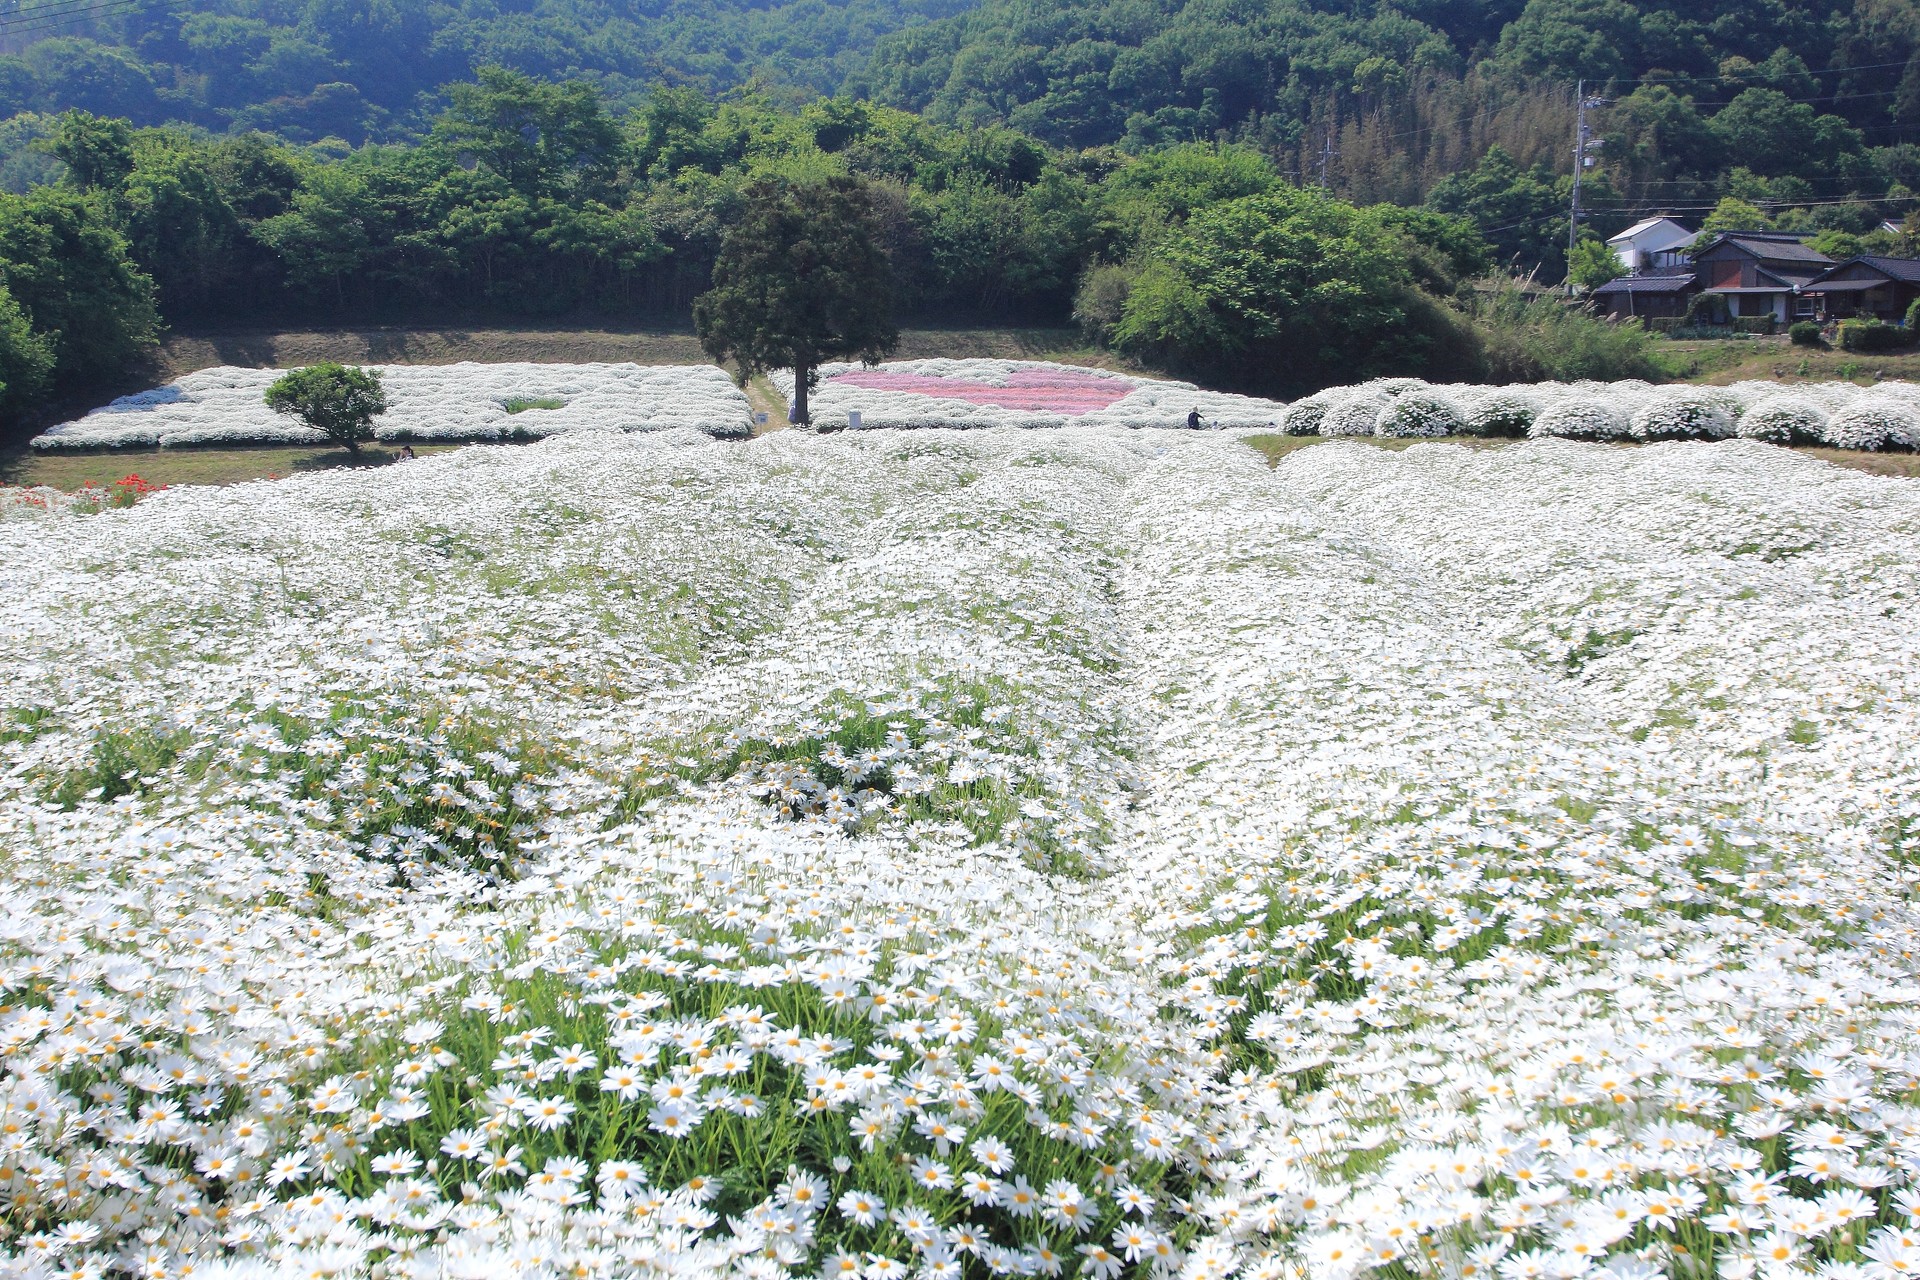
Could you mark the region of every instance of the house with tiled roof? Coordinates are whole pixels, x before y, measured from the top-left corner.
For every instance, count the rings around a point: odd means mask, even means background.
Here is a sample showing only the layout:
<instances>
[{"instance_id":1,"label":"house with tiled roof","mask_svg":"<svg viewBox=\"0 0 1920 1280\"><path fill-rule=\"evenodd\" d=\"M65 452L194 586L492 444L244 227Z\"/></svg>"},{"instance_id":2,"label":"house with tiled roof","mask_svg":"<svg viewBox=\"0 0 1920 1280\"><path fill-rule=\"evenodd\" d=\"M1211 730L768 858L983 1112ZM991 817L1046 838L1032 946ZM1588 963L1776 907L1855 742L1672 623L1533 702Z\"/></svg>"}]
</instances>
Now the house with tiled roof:
<instances>
[{"instance_id":1,"label":"house with tiled roof","mask_svg":"<svg viewBox=\"0 0 1920 1280\"><path fill-rule=\"evenodd\" d=\"M1677 319L1685 316L1699 287L1691 267L1680 270L1620 277L1595 288L1591 296L1596 305L1603 308L1610 319Z\"/></svg>"},{"instance_id":2,"label":"house with tiled roof","mask_svg":"<svg viewBox=\"0 0 1920 1280\"><path fill-rule=\"evenodd\" d=\"M1835 320L1867 315L1889 322L1901 321L1920 294L1920 260L1867 255L1858 257L1836 265L1803 286L1802 293L1819 301L1822 319Z\"/></svg>"},{"instance_id":3,"label":"house with tiled roof","mask_svg":"<svg viewBox=\"0 0 1920 1280\"><path fill-rule=\"evenodd\" d=\"M1800 233L1748 231L1726 231L1692 254L1695 274L1701 295L1722 300L1729 319L1772 317L1779 325L1817 316L1816 299L1803 293L1804 287L1836 264L1832 259L1809 247Z\"/></svg>"}]
</instances>

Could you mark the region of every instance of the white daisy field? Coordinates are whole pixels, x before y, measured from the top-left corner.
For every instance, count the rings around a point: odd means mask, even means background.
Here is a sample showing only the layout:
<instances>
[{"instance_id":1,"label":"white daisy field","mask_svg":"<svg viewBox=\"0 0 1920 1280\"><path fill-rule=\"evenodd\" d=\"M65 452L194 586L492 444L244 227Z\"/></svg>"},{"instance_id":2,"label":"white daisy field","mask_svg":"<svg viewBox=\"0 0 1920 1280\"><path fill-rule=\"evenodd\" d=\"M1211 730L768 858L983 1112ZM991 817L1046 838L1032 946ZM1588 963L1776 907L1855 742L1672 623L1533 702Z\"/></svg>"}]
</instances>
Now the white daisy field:
<instances>
[{"instance_id":1,"label":"white daisy field","mask_svg":"<svg viewBox=\"0 0 1920 1280\"><path fill-rule=\"evenodd\" d=\"M369 366L381 375L391 408L376 421L376 437L385 442L533 440L577 430L628 432L690 428L721 437L751 435L751 410L745 396L718 367L615 364L462 363L443 366ZM326 443L323 433L267 409L262 396L282 370L220 367L193 372L167 385L119 399L79 419L53 427L32 442L42 452L86 449Z\"/></svg>"},{"instance_id":2,"label":"white daisy field","mask_svg":"<svg viewBox=\"0 0 1920 1280\"><path fill-rule=\"evenodd\" d=\"M1233 434L1103 425L1054 430L787 432L731 443L691 430L593 432L223 489L176 489L87 516L57 500L0 504L0 1272L6 1276L1050 1277L1896 1280L1920 1270L1920 982L1915 982L1920 786L1920 490L1744 438L1610 446L1548 438L1479 449L1324 442L1269 466Z\"/></svg>"}]
</instances>

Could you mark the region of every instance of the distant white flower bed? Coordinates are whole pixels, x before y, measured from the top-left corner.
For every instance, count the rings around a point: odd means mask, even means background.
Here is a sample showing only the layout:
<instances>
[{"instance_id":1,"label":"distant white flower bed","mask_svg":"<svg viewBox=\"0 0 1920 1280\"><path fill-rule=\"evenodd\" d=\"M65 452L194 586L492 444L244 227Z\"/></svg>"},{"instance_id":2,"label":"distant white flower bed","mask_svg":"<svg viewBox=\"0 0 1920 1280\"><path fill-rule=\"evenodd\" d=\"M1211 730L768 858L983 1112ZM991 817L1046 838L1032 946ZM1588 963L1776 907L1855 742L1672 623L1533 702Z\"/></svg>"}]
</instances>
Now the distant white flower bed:
<instances>
[{"instance_id":1,"label":"distant white flower bed","mask_svg":"<svg viewBox=\"0 0 1920 1280\"><path fill-rule=\"evenodd\" d=\"M858 413L860 428L1184 427L1195 409L1205 428L1351 436L1530 435L1596 440L1747 439L1870 450L1920 447L1920 386L1746 382L1726 387L1660 386L1639 381L1547 383L1520 386L1440 385L1403 377L1328 389L1291 404L1200 389L1190 384L1044 362L930 359L877 365L827 364L809 403L817 429L846 429ZM381 367L392 408L376 423L376 436L388 442L532 440L583 430L639 432L688 427L716 436L751 435L753 411L724 371L710 366L467 364ZM33 445L42 450L320 442L323 437L267 410L261 395L279 371L224 367L194 373L169 385L127 397L41 435ZM771 379L790 401L794 390L792 373L779 370ZM560 401L560 407L507 409L515 401Z\"/></svg>"},{"instance_id":2,"label":"distant white flower bed","mask_svg":"<svg viewBox=\"0 0 1920 1280\"><path fill-rule=\"evenodd\" d=\"M1651 442L1672 439L1724 439L1736 436L1767 442L1871 450L1920 447L1920 385L1894 381L1866 388L1847 382L1790 385L1752 380L1725 387L1650 384L1642 381L1545 383L1518 386L1436 385L1417 379L1383 379L1364 384L1326 389L1292 404L1282 418L1283 430L1292 435L1422 435L1451 433Z\"/></svg>"},{"instance_id":3,"label":"distant white flower bed","mask_svg":"<svg viewBox=\"0 0 1920 1280\"><path fill-rule=\"evenodd\" d=\"M1898 382L1864 388L1851 383L1783 385L1771 382L1744 382L1727 387L1661 386L1640 381L1549 383L1521 386L1439 385L1412 378L1383 379L1320 391L1293 404L1207 391L1187 383L1147 379L1103 370L1040 362L934 359L886 363L873 368L849 364L825 365L809 404L816 428L846 429L857 412L861 429L1102 426L1185 427L1190 410L1199 409L1204 427L1216 429L1282 429L1298 435L1429 436L1456 434L1557 436L1603 440L1723 439L1736 435L1774 443L1815 444L1851 449L1920 448L1920 385ZM791 401L794 377L783 370L772 379Z\"/></svg>"},{"instance_id":4,"label":"distant white flower bed","mask_svg":"<svg viewBox=\"0 0 1920 1280\"><path fill-rule=\"evenodd\" d=\"M689 427L717 436L749 435L751 416L746 398L722 370L709 366L643 366L628 364L465 363L443 366L380 366L391 407L375 424L382 441L479 441L535 439L581 430L634 432ZM319 443L324 437L268 410L261 396L282 371L220 367L192 373L173 383L118 400L79 419L52 428L33 442L41 450L234 444ZM515 400L559 400L563 407L507 411Z\"/></svg>"},{"instance_id":5,"label":"distant white flower bed","mask_svg":"<svg viewBox=\"0 0 1920 1280\"><path fill-rule=\"evenodd\" d=\"M849 426L849 413L861 413L861 428L1058 428L1064 426L1185 427L1190 410L1198 409L1207 428L1276 428L1287 406L1281 402L1203 390L1189 383L1146 379L1104 370L1048 363L989 359L930 359L886 363L871 369L855 364L829 364L820 369L820 384L809 400L815 427L837 429ZM790 401L795 388L791 371L777 371L771 378Z\"/></svg>"}]
</instances>

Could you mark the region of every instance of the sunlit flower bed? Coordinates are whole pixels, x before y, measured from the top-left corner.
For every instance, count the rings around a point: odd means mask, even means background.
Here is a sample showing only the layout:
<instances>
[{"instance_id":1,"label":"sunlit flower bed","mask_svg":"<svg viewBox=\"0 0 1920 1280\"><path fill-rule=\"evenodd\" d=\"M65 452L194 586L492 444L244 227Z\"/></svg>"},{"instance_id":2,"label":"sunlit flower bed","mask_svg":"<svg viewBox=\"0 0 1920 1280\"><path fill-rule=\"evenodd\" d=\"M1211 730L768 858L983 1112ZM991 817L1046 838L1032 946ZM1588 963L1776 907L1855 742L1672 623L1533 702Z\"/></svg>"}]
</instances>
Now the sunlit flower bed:
<instances>
[{"instance_id":1,"label":"sunlit flower bed","mask_svg":"<svg viewBox=\"0 0 1920 1280\"><path fill-rule=\"evenodd\" d=\"M933 359L868 366L825 365L809 403L814 426L826 431L847 428L858 413L861 428L1043 428L1067 426L1184 427L1195 409L1206 429L1275 429L1298 435L1441 437L1456 435L1557 437L1605 441L1746 438L1766 442L1871 450L1920 448L1920 387L1900 381L1864 388L1852 383L1807 384L1741 383L1728 387L1660 386L1643 382L1544 383L1518 387L1430 383L1402 377L1328 389L1291 404L1201 390L1189 384L1056 364L983 359ZM774 382L790 400L794 389L791 373L775 373Z\"/></svg>"},{"instance_id":2,"label":"sunlit flower bed","mask_svg":"<svg viewBox=\"0 0 1920 1280\"><path fill-rule=\"evenodd\" d=\"M1385 379L1320 392L1289 405L1280 423L1287 434L1428 437L1456 435L1556 437L1600 441L1716 440L1737 437L1775 444L1814 445L1861 450L1920 448L1920 385L1893 381L1864 388L1850 382L1786 385L1768 382L1744 382L1722 387L1619 382L1545 383L1523 386L1431 385L1416 379Z\"/></svg>"},{"instance_id":3,"label":"sunlit flower bed","mask_svg":"<svg viewBox=\"0 0 1920 1280\"><path fill-rule=\"evenodd\" d=\"M709 366L652 367L626 364L459 364L444 366L379 366L391 408L376 421L376 434L384 442L530 440L580 430L634 432L688 427L718 436L750 435L751 414L745 396L720 369ZM120 399L77 420L51 428L32 443L41 450L324 442L322 434L268 410L261 397L281 371L222 367L192 373L168 385Z\"/></svg>"},{"instance_id":4,"label":"sunlit flower bed","mask_svg":"<svg viewBox=\"0 0 1920 1280\"><path fill-rule=\"evenodd\" d=\"M724 445L688 432L568 435L528 448L471 448L394 468L150 494L130 509L79 515L57 499L0 506L0 1275L263 1276L1105 1276L1893 1280L1920 1266L1920 987L1915 978L1920 491L1742 439L1619 450L1561 440L1390 451L1331 441L1268 465L1226 433L1092 431L798 434Z\"/></svg>"},{"instance_id":5,"label":"sunlit flower bed","mask_svg":"<svg viewBox=\"0 0 1920 1280\"><path fill-rule=\"evenodd\" d=\"M1207 428L1277 428L1286 406L1279 402L1203 390L1188 383L1140 378L1104 370L1046 363L985 359L932 359L885 363L872 369L852 364L825 365L809 405L814 426L829 430L847 427L850 413L860 412L862 428L962 428L1001 427L1040 428L1065 426L1186 427L1189 412L1198 409ZM773 382L790 399L795 391L791 372L775 372Z\"/></svg>"}]
</instances>

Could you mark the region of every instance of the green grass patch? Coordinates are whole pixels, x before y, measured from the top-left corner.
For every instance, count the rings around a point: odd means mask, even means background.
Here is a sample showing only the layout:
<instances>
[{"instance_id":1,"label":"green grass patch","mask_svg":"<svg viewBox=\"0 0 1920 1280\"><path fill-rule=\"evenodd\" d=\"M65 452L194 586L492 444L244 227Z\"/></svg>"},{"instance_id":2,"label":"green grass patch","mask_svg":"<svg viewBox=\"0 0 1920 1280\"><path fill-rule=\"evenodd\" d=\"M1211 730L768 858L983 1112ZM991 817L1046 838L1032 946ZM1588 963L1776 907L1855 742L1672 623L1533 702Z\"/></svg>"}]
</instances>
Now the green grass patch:
<instances>
[{"instance_id":1,"label":"green grass patch","mask_svg":"<svg viewBox=\"0 0 1920 1280\"><path fill-rule=\"evenodd\" d=\"M555 397L513 397L504 401L502 406L507 413L516 414L533 410L557 410L565 407L568 401Z\"/></svg>"},{"instance_id":2,"label":"green grass patch","mask_svg":"<svg viewBox=\"0 0 1920 1280\"><path fill-rule=\"evenodd\" d=\"M658 745L646 766L629 781L608 822L632 821L686 787L734 781L786 820L823 820L859 834L893 823L958 823L978 846L997 841L1015 848L1037 869L1078 877L1090 877L1092 868L1083 846L1098 847L1111 837L1104 820L1078 815L1033 772L1000 776L949 756L957 744L988 749L1001 761L1038 762L1039 751L1013 724L1021 691L1000 681L937 682L935 690L916 705L875 708L850 696L833 697L816 709L811 720L786 732L753 737L716 727L683 742Z\"/></svg>"}]
</instances>

